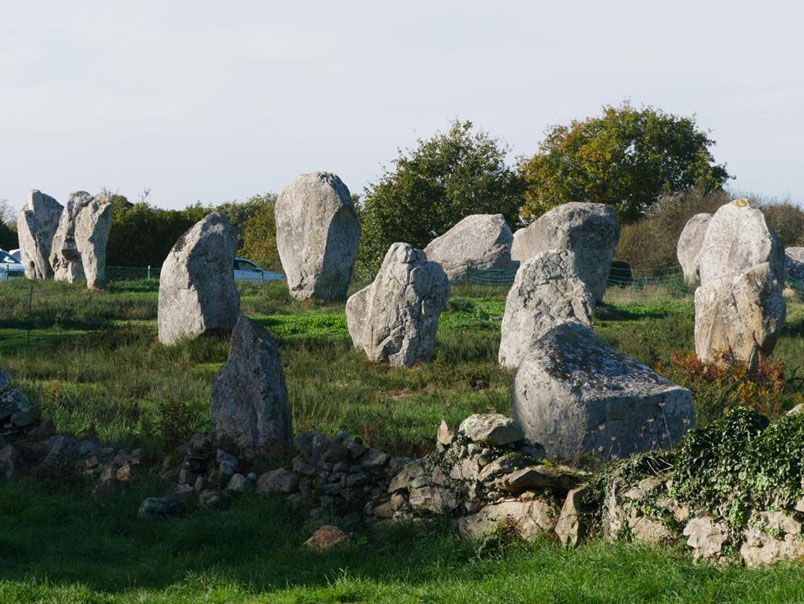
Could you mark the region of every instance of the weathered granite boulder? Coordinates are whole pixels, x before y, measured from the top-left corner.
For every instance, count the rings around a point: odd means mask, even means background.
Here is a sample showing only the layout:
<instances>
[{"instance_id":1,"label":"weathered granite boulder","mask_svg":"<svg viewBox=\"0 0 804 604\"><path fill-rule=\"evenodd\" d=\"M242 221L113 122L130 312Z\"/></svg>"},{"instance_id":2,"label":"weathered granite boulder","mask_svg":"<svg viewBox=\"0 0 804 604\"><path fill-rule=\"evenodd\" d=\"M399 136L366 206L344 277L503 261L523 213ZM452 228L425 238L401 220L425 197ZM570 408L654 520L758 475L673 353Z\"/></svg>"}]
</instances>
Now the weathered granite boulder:
<instances>
[{"instance_id":1,"label":"weathered granite boulder","mask_svg":"<svg viewBox=\"0 0 804 604\"><path fill-rule=\"evenodd\" d=\"M45 280L53 277L53 270L50 263L50 257L53 239L64 207L53 198L37 190L32 190L29 195L28 201L19 213L17 222L21 259L27 279L36 280Z\"/></svg>"},{"instance_id":2,"label":"weathered granite boulder","mask_svg":"<svg viewBox=\"0 0 804 604\"><path fill-rule=\"evenodd\" d=\"M298 299L315 298L327 300L345 298L358 248L361 230L359 220L347 187L336 175L322 171L298 176L279 195L275 207L277 247L291 296Z\"/></svg>"},{"instance_id":3,"label":"weathered granite boulder","mask_svg":"<svg viewBox=\"0 0 804 604\"><path fill-rule=\"evenodd\" d=\"M532 540L539 536L552 530L556 525L558 514L557 506L547 499L534 499L529 501L509 500L485 506L478 513L458 519L458 531L465 537L475 539L479 538L497 529L512 530L526 540Z\"/></svg>"},{"instance_id":4,"label":"weathered granite boulder","mask_svg":"<svg viewBox=\"0 0 804 604\"><path fill-rule=\"evenodd\" d=\"M760 210L753 208L742 198L720 207L710 221L700 253L700 269L701 285L696 292L695 348L699 359L706 363L721 363L725 360L733 360L745 363L752 369L761 355L771 354L785 321L786 307L782 293L784 285L784 249Z\"/></svg>"},{"instance_id":5,"label":"weathered granite boulder","mask_svg":"<svg viewBox=\"0 0 804 604\"><path fill-rule=\"evenodd\" d=\"M54 273L54 278L72 283L86 275L88 288L94 288L103 282L105 274L106 247L112 223L112 207L106 195L93 196L83 190L71 194L61 215L58 227L52 241L50 260Z\"/></svg>"},{"instance_id":6,"label":"weathered granite boulder","mask_svg":"<svg viewBox=\"0 0 804 604\"><path fill-rule=\"evenodd\" d=\"M517 266L511 259L511 247L513 240L513 235L502 214L479 214L467 216L445 233L431 241L424 250L429 260L440 263L451 282L460 282L466 280L470 269L482 270L501 269L512 269Z\"/></svg>"},{"instance_id":7,"label":"weathered granite boulder","mask_svg":"<svg viewBox=\"0 0 804 604\"><path fill-rule=\"evenodd\" d=\"M755 526L751 526L744 532L744 541L740 548L740 555L747 566L753 567L771 564L784 560L804 560L804 541L802 537L804 533L802 522L796 519L793 515L778 511L760 513Z\"/></svg>"},{"instance_id":8,"label":"weathered granite boulder","mask_svg":"<svg viewBox=\"0 0 804 604\"><path fill-rule=\"evenodd\" d=\"M568 321L576 321L588 326L592 325L593 301L590 290L577 274L574 253L568 250L547 250L522 263L516 274L514 283L508 293L501 330L501 339L498 358L501 366L510 369L517 368L522 359L536 341L555 326Z\"/></svg>"},{"instance_id":9,"label":"weathered granite boulder","mask_svg":"<svg viewBox=\"0 0 804 604\"><path fill-rule=\"evenodd\" d=\"M616 211L613 207L604 204L572 202L560 205L546 213L529 226L516 232L512 246L512 260L525 261L541 252L552 249L567 249L575 252L576 270L579 276L588 286L595 300L602 300L606 287L612 258L620 236L620 228Z\"/></svg>"},{"instance_id":10,"label":"weathered granite boulder","mask_svg":"<svg viewBox=\"0 0 804 604\"><path fill-rule=\"evenodd\" d=\"M735 276L722 278L713 283L700 286L695 292L695 345L698 358L705 363L716 364L736 360L747 364L750 370L755 368L760 356L770 356L785 324L786 306L782 293L782 287L768 263L763 263Z\"/></svg>"},{"instance_id":11,"label":"weathered granite boulder","mask_svg":"<svg viewBox=\"0 0 804 604\"><path fill-rule=\"evenodd\" d=\"M50 263L54 273L55 280L73 283L84 276L81 254L78 248L75 233L78 215L91 197L88 193L81 191L71 194L61 214L59 224L52 241L50 259Z\"/></svg>"},{"instance_id":12,"label":"weathered granite boulder","mask_svg":"<svg viewBox=\"0 0 804 604\"><path fill-rule=\"evenodd\" d=\"M709 516L705 515L690 519L683 530L683 534L687 538L687 545L694 549L694 559L711 559L716 560L722 557L724 548L729 540L729 529L724 523L716 521Z\"/></svg>"},{"instance_id":13,"label":"weathered granite boulder","mask_svg":"<svg viewBox=\"0 0 804 604\"><path fill-rule=\"evenodd\" d=\"M785 249L785 275L786 279L804 283L804 247L791 247Z\"/></svg>"},{"instance_id":14,"label":"weathered granite boulder","mask_svg":"<svg viewBox=\"0 0 804 604\"><path fill-rule=\"evenodd\" d=\"M207 333L233 330L239 316L239 296L234 283L233 270L237 240L235 232L224 215L213 211L178 238L161 268L158 307L158 323L159 341L164 344L172 344L182 339L194 338Z\"/></svg>"},{"instance_id":15,"label":"weathered granite boulder","mask_svg":"<svg viewBox=\"0 0 804 604\"><path fill-rule=\"evenodd\" d=\"M679 237L677 244L677 258L682 268L684 278L687 283L694 283L698 278L700 252L706 231L713 214L705 213L700 213L691 217L687 222Z\"/></svg>"},{"instance_id":16,"label":"weathered granite boulder","mask_svg":"<svg viewBox=\"0 0 804 604\"><path fill-rule=\"evenodd\" d=\"M291 411L286 388L284 374L274 340L264 328L241 315L234 329L228 358L214 379L212 391L212 415L216 432L230 437L247 459L280 452L292 439Z\"/></svg>"},{"instance_id":17,"label":"weathered granite boulder","mask_svg":"<svg viewBox=\"0 0 804 604\"><path fill-rule=\"evenodd\" d=\"M580 323L570 322L555 327L535 343L520 365L513 383L513 406L514 416L529 440L543 444L549 457L569 458L580 454L589 453L605 457L623 457L639 452L673 446L694 423L694 411L691 392L674 384L647 367L617 351Z\"/></svg>"},{"instance_id":18,"label":"weathered granite boulder","mask_svg":"<svg viewBox=\"0 0 804 604\"><path fill-rule=\"evenodd\" d=\"M80 210L77 215L74 233L76 246L81 258L81 262L87 282L87 287L94 289L105 281L106 248L112 225L113 213L113 208L106 195L90 196L84 194Z\"/></svg>"},{"instance_id":19,"label":"weathered granite boulder","mask_svg":"<svg viewBox=\"0 0 804 604\"><path fill-rule=\"evenodd\" d=\"M346 305L347 324L354 346L364 350L370 360L376 362L387 361L394 366L411 366L417 362L427 360L432 357L439 317L449 297L449 284L445 273L439 263L429 262L424 252L404 243L394 243L387 252L381 267L373 283L350 297Z\"/></svg>"}]
</instances>

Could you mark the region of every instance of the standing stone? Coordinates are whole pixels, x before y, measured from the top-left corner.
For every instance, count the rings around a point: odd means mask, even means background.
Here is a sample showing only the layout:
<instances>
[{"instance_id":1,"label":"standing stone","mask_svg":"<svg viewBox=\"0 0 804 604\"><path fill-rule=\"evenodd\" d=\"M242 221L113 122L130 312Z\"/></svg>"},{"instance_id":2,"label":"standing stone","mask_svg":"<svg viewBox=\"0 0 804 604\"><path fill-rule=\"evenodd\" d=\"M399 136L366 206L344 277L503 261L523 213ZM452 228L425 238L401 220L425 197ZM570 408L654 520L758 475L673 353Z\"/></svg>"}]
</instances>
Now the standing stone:
<instances>
[{"instance_id":1,"label":"standing stone","mask_svg":"<svg viewBox=\"0 0 804 604\"><path fill-rule=\"evenodd\" d=\"M470 269L478 270L513 269L517 265L511 261L511 247L513 240L513 235L502 214L477 214L466 217L442 235L432 240L424 250L428 260L440 263L450 282L466 281Z\"/></svg>"},{"instance_id":2,"label":"standing stone","mask_svg":"<svg viewBox=\"0 0 804 604\"><path fill-rule=\"evenodd\" d=\"M782 293L784 284L784 249L760 210L752 208L743 198L721 206L712 218L706 232L700 254L700 267L701 285L695 292L695 347L698 358L706 364L719 364L732 360L747 364L750 370L755 368L760 356L771 353L785 323L786 307Z\"/></svg>"},{"instance_id":3,"label":"standing stone","mask_svg":"<svg viewBox=\"0 0 804 604\"><path fill-rule=\"evenodd\" d=\"M231 438L245 457L252 458L280 452L292 439L291 409L289 404L284 374L275 342L269 333L261 326L241 314L233 332L228 359L214 379L212 393L212 414L216 433L225 435Z\"/></svg>"},{"instance_id":4,"label":"standing stone","mask_svg":"<svg viewBox=\"0 0 804 604\"><path fill-rule=\"evenodd\" d=\"M567 249L575 252L576 270L581 279L587 284L596 302L602 300L607 284L611 263L620 235L620 228L615 208L605 204L573 202L559 205L543 215L528 227L515 232L512 248L512 260L524 261L541 252L551 249Z\"/></svg>"},{"instance_id":5,"label":"standing stone","mask_svg":"<svg viewBox=\"0 0 804 604\"><path fill-rule=\"evenodd\" d=\"M713 214L705 213L700 213L691 217L686 224L679 237L677 244L677 258L682 268L685 282L690 283L694 283L698 278L700 252L706 231Z\"/></svg>"},{"instance_id":6,"label":"standing stone","mask_svg":"<svg viewBox=\"0 0 804 604\"><path fill-rule=\"evenodd\" d=\"M184 338L195 338L207 333L233 330L239 315L239 296L235 287L233 270L237 240L235 232L224 215L217 212L212 212L179 237L167 257L161 268L158 307L158 321L159 341L164 344L172 344Z\"/></svg>"},{"instance_id":7,"label":"standing stone","mask_svg":"<svg viewBox=\"0 0 804 604\"><path fill-rule=\"evenodd\" d=\"M394 243L389 249L374 282L350 297L346 305L347 324L354 346L364 350L370 360L376 362L387 361L393 366L410 366L420 361L428 360L433 352L439 317L449 297L449 284L445 273L439 263L429 262L425 253L405 243Z\"/></svg>"},{"instance_id":8,"label":"standing stone","mask_svg":"<svg viewBox=\"0 0 804 604\"><path fill-rule=\"evenodd\" d=\"M112 224L113 208L106 195L102 196L89 197L83 205L77 215L74 235L77 248L81 258L82 267L87 280L87 285L90 289L94 289L105 281L106 248Z\"/></svg>"},{"instance_id":9,"label":"standing stone","mask_svg":"<svg viewBox=\"0 0 804 604\"><path fill-rule=\"evenodd\" d=\"M26 278L34 280L43 280L53 278L53 270L50 263L50 257L54 236L58 227L63 208L55 199L37 190L31 190L26 204L19 213L17 221L21 260L25 270Z\"/></svg>"},{"instance_id":10,"label":"standing stone","mask_svg":"<svg viewBox=\"0 0 804 604\"><path fill-rule=\"evenodd\" d=\"M361 230L359 220L347 187L336 175L322 171L298 176L279 195L275 207L277 247L282 265L286 274L290 295L297 299L306 299L312 297L324 300L345 298L358 248Z\"/></svg>"},{"instance_id":11,"label":"standing stone","mask_svg":"<svg viewBox=\"0 0 804 604\"><path fill-rule=\"evenodd\" d=\"M529 441L543 444L549 458L567 458L588 453L606 457L623 457L640 452L673 446L694 424L694 408L690 391L674 384L648 367L617 351L580 323L568 322L555 327L535 343L520 365L513 383L513 414Z\"/></svg>"},{"instance_id":12,"label":"standing stone","mask_svg":"<svg viewBox=\"0 0 804 604\"><path fill-rule=\"evenodd\" d=\"M577 274L574 253L568 250L549 250L538 254L523 263L517 272L514 283L508 294L501 329L501 340L498 359L501 366L508 369L515 369L536 341L555 326L568 321L576 321L591 327L593 302L590 290Z\"/></svg>"},{"instance_id":13,"label":"standing stone","mask_svg":"<svg viewBox=\"0 0 804 604\"><path fill-rule=\"evenodd\" d=\"M799 282L804 282L804 247L791 247L785 249L785 275L786 279Z\"/></svg>"},{"instance_id":14,"label":"standing stone","mask_svg":"<svg viewBox=\"0 0 804 604\"><path fill-rule=\"evenodd\" d=\"M71 194L61 214L59 223L52 242L50 258L50 263L53 270L55 280L73 283L84 276L82 261L75 234L77 218L83 207L92 198L88 193L81 191Z\"/></svg>"}]
</instances>

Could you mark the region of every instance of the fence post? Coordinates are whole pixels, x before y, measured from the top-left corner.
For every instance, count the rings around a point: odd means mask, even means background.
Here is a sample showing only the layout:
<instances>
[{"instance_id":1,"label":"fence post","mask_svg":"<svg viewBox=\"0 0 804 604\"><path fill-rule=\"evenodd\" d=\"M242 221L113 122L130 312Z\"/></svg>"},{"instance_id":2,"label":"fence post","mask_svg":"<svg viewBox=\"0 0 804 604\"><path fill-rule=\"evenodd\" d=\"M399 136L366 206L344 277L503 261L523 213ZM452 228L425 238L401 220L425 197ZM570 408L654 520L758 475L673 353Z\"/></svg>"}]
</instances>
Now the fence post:
<instances>
[{"instance_id":1,"label":"fence post","mask_svg":"<svg viewBox=\"0 0 804 604\"><path fill-rule=\"evenodd\" d=\"M150 280L151 278L151 265L148 265L147 270L147 279Z\"/></svg>"}]
</instances>

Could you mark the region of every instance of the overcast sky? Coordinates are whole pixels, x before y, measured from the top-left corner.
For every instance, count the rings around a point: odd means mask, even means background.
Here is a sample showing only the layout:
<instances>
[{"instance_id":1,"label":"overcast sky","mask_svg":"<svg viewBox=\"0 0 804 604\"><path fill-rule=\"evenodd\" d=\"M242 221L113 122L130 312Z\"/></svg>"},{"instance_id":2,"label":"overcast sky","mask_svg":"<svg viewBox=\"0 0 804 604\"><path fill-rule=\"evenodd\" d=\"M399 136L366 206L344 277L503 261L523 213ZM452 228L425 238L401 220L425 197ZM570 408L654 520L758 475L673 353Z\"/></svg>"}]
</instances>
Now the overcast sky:
<instances>
[{"instance_id":1,"label":"overcast sky","mask_svg":"<svg viewBox=\"0 0 804 604\"><path fill-rule=\"evenodd\" d=\"M0 197L19 207L32 187L64 200L69 191L111 189L134 199L147 187L156 206L179 208L196 201L210 204L279 190L299 173L321 170L336 172L354 192L361 192L403 148L446 128L454 118L469 119L511 145L513 157L534 152L547 126L599 113L601 106L628 100L691 116L718 141L713 154L736 178L731 188L802 202L804 191L804 3L763 1L583 2L437 2L302 2L170 0L134 1L0 1Z\"/></svg>"}]
</instances>

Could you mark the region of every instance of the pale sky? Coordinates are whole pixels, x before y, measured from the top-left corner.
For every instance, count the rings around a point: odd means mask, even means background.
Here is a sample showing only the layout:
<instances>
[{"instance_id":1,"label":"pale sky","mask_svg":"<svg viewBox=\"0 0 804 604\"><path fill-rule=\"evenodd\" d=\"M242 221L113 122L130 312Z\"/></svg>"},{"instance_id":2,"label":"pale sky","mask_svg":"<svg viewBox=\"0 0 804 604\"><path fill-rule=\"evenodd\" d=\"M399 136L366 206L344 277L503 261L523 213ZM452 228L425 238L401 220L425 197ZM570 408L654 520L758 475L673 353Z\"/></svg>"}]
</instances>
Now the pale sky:
<instances>
[{"instance_id":1,"label":"pale sky","mask_svg":"<svg viewBox=\"0 0 804 604\"><path fill-rule=\"evenodd\" d=\"M26 1L0 0L0 198L21 207L29 190L36 187L64 202L69 191L111 189L136 200L143 188L151 189L150 202L175 209L193 202L216 203L280 189L298 174L318 170L335 172L357 194L404 148L447 127L454 118L468 119L511 145L513 157L532 154L548 126L599 113L601 106L628 100L691 116L718 141L713 154L736 178L730 188L804 203L804 2L676 1L426 2L302 2L171 0Z\"/></svg>"}]
</instances>

